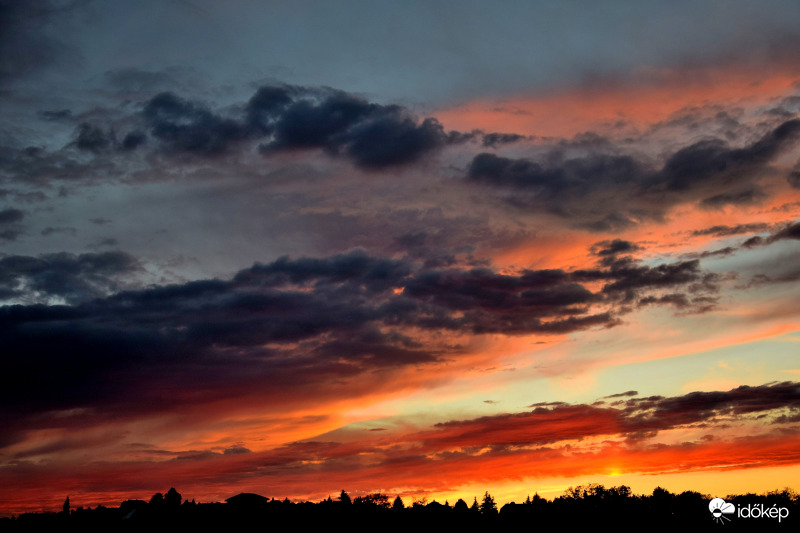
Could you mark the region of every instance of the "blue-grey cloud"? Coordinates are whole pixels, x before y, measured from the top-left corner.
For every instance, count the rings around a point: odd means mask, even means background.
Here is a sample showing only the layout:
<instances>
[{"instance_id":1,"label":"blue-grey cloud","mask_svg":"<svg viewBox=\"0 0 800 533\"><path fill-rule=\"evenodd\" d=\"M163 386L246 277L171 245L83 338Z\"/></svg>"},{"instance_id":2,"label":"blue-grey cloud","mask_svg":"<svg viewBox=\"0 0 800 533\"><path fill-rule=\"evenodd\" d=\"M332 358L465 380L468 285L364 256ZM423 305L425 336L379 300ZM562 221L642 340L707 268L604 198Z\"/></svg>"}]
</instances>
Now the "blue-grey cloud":
<instances>
[{"instance_id":1,"label":"blue-grey cloud","mask_svg":"<svg viewBox=\"0 0 800 533\"><path fill-rule=\"evenodd\" d=\"M705 207L718 207L730 204L754 203L767 196L755 182L777 155L795 145L800 137L800 120L792 119L784 122L754 142L742 148L731 148L721 139L699 141L668 155L660 170L652 164L629 155L611 155L600 152L573 158L565 158L556 150L546 162L523 158L509 158L490 153L477 154L471 161L466 172L467 181L490 187L500 192L512 191L505 197L509 203L526 210L540 210L567 218L574 224L599 231L613 231L630 226L643 219L661 219L669 208L680 202L698 202Z\"/></svg>"}]
</instances>

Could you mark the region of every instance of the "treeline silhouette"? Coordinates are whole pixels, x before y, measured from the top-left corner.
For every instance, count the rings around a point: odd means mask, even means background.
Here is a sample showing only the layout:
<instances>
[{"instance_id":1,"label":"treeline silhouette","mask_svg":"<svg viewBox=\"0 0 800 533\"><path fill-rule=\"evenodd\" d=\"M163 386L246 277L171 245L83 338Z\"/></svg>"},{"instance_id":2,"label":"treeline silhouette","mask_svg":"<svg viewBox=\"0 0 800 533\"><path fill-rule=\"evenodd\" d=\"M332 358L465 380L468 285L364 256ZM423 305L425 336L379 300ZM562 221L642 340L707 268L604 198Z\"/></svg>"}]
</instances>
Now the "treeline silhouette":
<instances>
[{"instance_id":1,"label":"treeline silhouette","mask_svg":"<svg viewBox=\"0 0 800 533\"><path fill-rule=\"evenodd\" d=\"M320 531L343 528L347 531L386 531L393 532L446 531L467 532L500 531L541 531L570 530L608 525L618 531L707 531L718 528L724 531L797 531L800 496L790 489L760 494L727 495L724 499L738 508L785 509L788 514L779 521L772 516L739 517L734 514L718 519L709 510L710 496L691 491L675 494L659 487L650 495L634 495L628 486L607 487L597 483L568 488L562 496L549 501L536 494L521 503L507 503L500 508L487 491L481 499L475 497L470 505L461 498L454 503L418 500L407 505L399 495L394 498L380 493L352 497L343 489L336 499L330 497L319 502L294 502L245 493L228 498L225 503L200 503L184 500L176 489L154 494L149 500L126 500L119 507L71 508L68 497L58 513L27 513L0 520L0 531L44 530L117 531L168 531L196 529L238 530L242 529Z\"/></svg>"}]
</instances>

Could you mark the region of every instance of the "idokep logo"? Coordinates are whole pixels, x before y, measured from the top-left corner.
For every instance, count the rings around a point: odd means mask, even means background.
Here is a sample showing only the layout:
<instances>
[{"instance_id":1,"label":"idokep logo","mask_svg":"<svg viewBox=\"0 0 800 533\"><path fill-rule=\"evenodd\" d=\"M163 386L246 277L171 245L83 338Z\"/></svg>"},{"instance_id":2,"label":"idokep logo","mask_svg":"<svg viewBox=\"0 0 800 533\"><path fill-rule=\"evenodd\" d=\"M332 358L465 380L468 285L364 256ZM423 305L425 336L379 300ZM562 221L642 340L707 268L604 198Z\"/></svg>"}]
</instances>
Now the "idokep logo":
<instances>
[{"instance_id":1,"label":"idokep logo","mask_svg":"<svg viewBox=\"0 0 800 533\"><path fill-rule=\"evenodd\" d=\"M777 507L777 504L774 504L770 507L763 504L756 504L752 505L740 506L737 516L743 518L769 518L776 519L780 522L789 515L789 509L785 507Z\"/></svg>"},{"instance_id":2,"label":"idokep logo","mask_svg":"<svg viewBox=\"0 0 800 533\"><path fill-rule=\"evenodd\" d=\"M730 518L723 516L735 513L735 504L727 502L720 498L713 498L709 504L709 511L713 514L713 521L724 524L726 521L730 521Z\"/></svg>"},{"instance_id":3,"label":"idokep logo","mask_svg":"<svg viewBox=\"0 0 800 533\"><path fill-rule=\"evenodd\" d=\"M732 519L724 515L733 515L738 518L749 519L777 519L779 523L789 515L789 509L785 507L777 507L777 503L771 506L766 506L762 503L758 504L739 505L738 513L735 505L720 498L715 498L709 502L709 509L715 522L724 524Z\"/></svg>"}]
</instances>

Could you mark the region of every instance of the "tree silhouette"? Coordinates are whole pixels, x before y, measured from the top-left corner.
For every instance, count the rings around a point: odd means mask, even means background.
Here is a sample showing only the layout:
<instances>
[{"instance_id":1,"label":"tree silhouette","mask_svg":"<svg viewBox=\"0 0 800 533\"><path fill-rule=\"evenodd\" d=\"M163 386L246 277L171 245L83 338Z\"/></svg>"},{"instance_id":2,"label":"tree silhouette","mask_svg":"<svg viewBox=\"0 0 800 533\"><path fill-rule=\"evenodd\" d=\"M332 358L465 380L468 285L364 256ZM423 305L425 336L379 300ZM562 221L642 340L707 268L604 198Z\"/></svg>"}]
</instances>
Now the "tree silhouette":
<instances>
[{"instance_id":1,"label":"tree silhouette","mask_svg":"<svg viewBox=\"0 0 800 533\"><path fill-rule=\"evenodd\" d=\"M526 498L522 504L507 502L501 507L487 490L479 503L475 497L470 511L462 498L452 507L434 501L426 505L425 497L407 508L398 494L389 511L389 498L379 492L351 499L343 489L337 503L330 497L319 503L272 500L256 494L243 493L229 498L224 503L174 504L181 501L181 495L173 487L165 494L155 493L148 503L141 500L125 500L116 508L102 506L72 509L67 497L60 512L25 513L15 518L0 518L0 531L59 530L69 521L70 529L118 531L123 521L133 527L122 530L131 531L152 529L160 530L159 525L166 524L186 530L249 530L269 523L275 530L296 529L300 522L308 529L323 530L334 522L344 520L353 526L349 531L406 531L451 530L463 533L476 533L488 530L519 531L535 528L544 531L563 529L565 518L569 518L569 528L577 531L588 530L600 524L613 525L616 531L640 531L645 523L648 531L674 533L683 529L692 531L705 524L713 527L709 504L710 496L691 491L675 494L657 487L651 495L633 495L628 486L606 487L595 483L571 488L550 502L537 494ZM792 488L761 494L726 495L725 499L737 506L754 505L785 510L783 523L760 522L758 531L795 531L800 509L800 497ZM739 532L735 521L729 529ZM739 527L748 525L740 520ZM338 503L352 503L344 507Z\"/></svg>"},{"instance_id":2,"label":"tree silhouette","mask_svg":"<svg viewBox=\"0 0 800 533\"><path fill-rule=\"evenodd\" d=\"M601 484L594 483L590 483L586 485L579 485L575 487L569 487L565 492L563 498L575 501L582 500L597 502L608 501L614 501L631 497L631 491L630 487L623 485L607 488Z\"/></svg>"},{"instance_id":3,"label":"tree silhouette","mask_svg":"<svg viewBox=\"0 0 800 533\"><path fill-rule=\"evenodd\" d=\"M356 498L353 502L355 504L361 504L372 505L383 508L389 508L389 500L388 496L380 493L373 493L364 496L360 496Z\"/></svg>"},{"instance_id":4,"label":"tree silhouette","mask_svg":"<svg viewBox=\"0 0 800 533\"><path fill-rule=\"evenodd\" d=\"M674 495L667 490L659 486L653 490L652 495L653 498L659 500L663 500L671 498Z\"/></svg>"},{"instance_id":5,"label":"tree silhouette","mask_svg":"<svg viewBox=\"0 0 800 533\"><path fill-rule=\"evenodd\" d=\"M424 496L420 499L415 499L412 505L412 508L417 509L425 508L428 503L427 501L427 497Z\"/></svg>"},{"instance_id":6,"label":"tree silhouette","mask_svg":"<svg viewBox=\"0 0 800 533\"><path fill-rule=\"evenodd\" d=\"M482 514L489 516L497 514L497 507L494 498L486 490L480 509Z\"/></svg>"},{"instance_id":7,"label":"tree silhouette","mask_svg":"<svg viewBox=\"0 0 800 533\"><path fill-rule=\"evenodd\" d=\"M174 487L169 489L164 498L164 503L171 507L176 507L180 505L182 500L181 494L177 492L177 491Z\"/></svg>"},{"instance_id":8,"label":"tree silhouette","mask_svg":"<svg viewBox=\"0 0 800 533\"><path fill-rule=\"evenodd\" d=\"M401 510L405 508L405 507L404 503L399 495L395 498L392 507L393 510Z\"/></svg>"}]
</instances>

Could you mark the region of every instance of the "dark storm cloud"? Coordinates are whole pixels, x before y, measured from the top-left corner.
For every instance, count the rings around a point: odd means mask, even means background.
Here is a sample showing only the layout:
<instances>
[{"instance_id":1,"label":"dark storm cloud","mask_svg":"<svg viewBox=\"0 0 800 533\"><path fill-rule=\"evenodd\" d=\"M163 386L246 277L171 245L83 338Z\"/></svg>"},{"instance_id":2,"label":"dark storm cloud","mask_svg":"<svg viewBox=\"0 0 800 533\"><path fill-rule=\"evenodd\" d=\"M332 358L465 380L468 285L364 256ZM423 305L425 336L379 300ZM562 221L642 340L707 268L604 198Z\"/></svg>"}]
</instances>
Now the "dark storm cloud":
<instances>
[{"instance_id":1,"label":"dark storm cloud","mask_svg":"<svg viewBox=\"0 0 800 533\"><path fill-rule=\"evenodd\" d=\"M800 410L800 383L792 382L784 382L755 386L741 386L730 391L694 392L682 396L669 398L655 397L627 400L625 412L628 418L635 427L657 429L667 421L670 426L689 424L710 420L717 417L737 416L783 409L794 411Z\"/></svg>"},{"instance_id":2,"label":"dark storm cloud","mask_svg":"<svg viewBox=\"0 0 800 533\"><path fill-rule=\"evenodd\" d=\"M71 178L124 172L124 154L146 147L170 154L190 154L211 158L257 147L264 156L301 150L320 150L332 157L347 159L364 170L379 170L410 165L447 146L481 138L485 147L524 140L523 136L507 133L447 132L435 118L418 119L406 108L396 105L380 105L341 90L284 85L260 87L246 103L230 106L224 111L214 110L207 104L164 91L144 102L142 112L107 123L83 122L75 128L73 147L79 152L88 152L97 156L89 163L64 150L49 152L36 147L4 155L3 167L8 175L28 179ZM573 220L576 225L599 231L614 230L630 226L645 218L661 218L668 207L682 201L697 201L710 208L761 201L765 194L751 180L780 151L795 141L800 133L800 120L788 120L749 146L733 149L720 139L703 140L671 154L660 170L632 155L621 155L610 140L589 133L555 146L542 162L526 159L513 159L489 153L476 154L467 168L467 180L510 191L508 201L522 208L538 208ZM118 150L119 168L110 160L110 148ZM570 150L589 151L588 156L566 157Z\"/></svg>"},{"instance_id":3,"label":"dark storm cloud","mask_svg":"<svg viewBox=\"0 0 800 533\"><path fill-rule=\"evenodd\" d=\"M639 307L651 305L668 305L689 313L702 313L713 309L717 301L716 295L719 291L719 283L724 280L724 276L701 271L699 259L684 260L652 266L643 265L628 256L618 257L617 252L600 256L599 268L588 270L578 270L571 273L572 278L577 282L598 281L606 281L600 292L607 299L625 305L633 304ZM611 242L598 243L593 248L597 254L597 245L607 244L606 248L599 249L607 252L616 248L624 250L626 241L615 240Z\"/></svg>"},{"instance_id":4,"label":"dark storm cloud","mask_svg":"<svg viewBox=\"0 0 800 533\"><path fill-rule=\"evenodd\" d=\"M653 267L635 265L627 260L614 263L611 269L606 275L615 280L604 287L602 291L610 293L628 293L642 288L667 287L701 281L705 277L700 269L699 260L691 260L668 264L664 264ZM585 275L582 270L578 275ZM592 273L587 273L590 278Z\"/></svg>"},{"instance_id":5,"label":"dark storm cloud","mask_svg":"<svg viewBox=\"0 0 800 533\"><path fill-rule=\"evenodd\" d=\"M729 391L693 392L682 396L637 398L616 402L617 408L583 404L569 405L559 402L534 404L531 412L492 415L468 420L457 420L436 424L433 430L412 436L418 438L433 450L454 447L480 449L486 446L525 446L546 444L564 440L579 439L602 435L655 436L658 432L688 425L709 425L753 414L767 414L773 423L779 424L791 422L793 418L784 414L787 410L795 416L800 410L800 382L782 382L752 387L742 386ZM603 398L623 398L637 395L637 391L629 391Z\"/></svg>"},{"instance_id":6,"label":"dark storm cloud","mask_svg":"<svg viewBox=\"0 0 800 533\"><path fill-rule=\"evenodd\" d=\"M268 154L275 151L285 150L318 148L337 155L346 155L358 166L367 169L377 169L408 164L418 160L426 154L447 144L449 138L437 119L427 118L418 123L403 107L392 105L385 106L371 103L361 98L339 91L311 91L297 89L261 88L249 102L247 108L249 121L265 133L272 134L272 139L261 146L262 153Z\"/></svg>"},{"instance_id":7,"label":"dark storm cloud","mask_svg":"<svg viewBox=\"0 0 800 533\"><path fill-rule=\"evenodd\" d=\"M749 188L735 192L718 194L704 199L700 202L701 206L711 208L720 208L729 205L743 205L754 204L766 198L766 193L759 187L754 186Z\"/></svg>"},{"instance_id":8,"label":"dark storm cloud","mask_svg":"<svg viewBox=\"0 0 800 533\"><path fill-rule=\"evenodd\" d=\"M631 242L619 239L615 239L611 241L603 241L596 243L592 246L592 252L599 256L613 256L620 254L630 253L642 249L638 246Z\"/></svg>"},{"instance_id":9,"label":"dark storm cloud","mask_svg":"<svg viewBox=\"0 0 800 533\"><path fill-rule=\"evenodd\" d=\"M9 306L0 308L0 339L4 347L3 405L14 406L19 414L42 410L81 407L139 412L161 411L171 407L160 403L165 396L175 407L240 394L233 389L273 391L280 395L293 388L358 374L370 368L432 361L434 357L405 338L373 329L383 315L372 299L386 289L380 280L364 288L359 283L378 280L383 276L380 261L362 260L362 253L315 264L278 262L244 271L233 281L208 280L121 294L72 306ZM86 285L65 286L63 272L75 280L74 270L106 273L110 254L87 254L81 257L7 258L2 261L4 286L13 292L20 276L54 293L86 293ZM312 283L314 290L275 287L293 281ZM286 344L303 342L290 351Z\"/></svg>"},{"instance_id":10,"label":"dark storm cloud","mask_svg":"<svg viewBox=\"0 0 800 533\"><path fill-rule=\"evenodd\" d=\"M618 312L606 310L618 300L612 286L634 277L624 287L630 298L643 298L668 286L673 290L703 277L695 264L647 268L628 261L623 268L600 266L594 271L531 270L504 275L485 268L430 268L406 259L386 259L355 251L326 258L281 259L242 270L229 280L205 280L102 295L117 289L117 278L139 268L134 259L121 252L76 255L8 256L0 260L0 287L5 298L61 297L73 306L14 305L0 308L0 339L4 369L0 400L14 412L15 428L21 425L27 413L57 409L87 408L89 413L100 412L157 412L250 393L275 397L334 383L380 369L437 363L444 352L454 355L446 340L423 342L405 332L410 328L433 333L564 333L592 327L609 327L619 323ZM606 280L607 289L592 293L579 280Z\"/></svg>"},{"instance_id":11,"label":"dark storm cloud","mask_svg":"<svg viewBox=\"0 0 800 533\"><path fill-rule=\"evenodd\" d=\"M117 277L129 274L140 268L137 261L131 256L122 252L107 252L98 254L83 254L77 255L65 253L45 254L37 257L13 255L0 258L0 300L36 298L60 297L71 303L76 303L92 298L105 295L120 288ZM58 230L49 227L52 231L48 234ZM61 228L66 231L72 228Z\"/></svg>"},{"instance_id":12,"label":"dark storm cloud","mask_svg":"<svg viewBox=\"0 0 800 533\"><path fill-rule=\"evenodd\" d=\"M587 157L562 161L558 165L544 166L536 162L524 159L511 159L487 153L483 153L474 157L468 169L468 177L474 181L520 189L534 189L544 196L543 200L554 200L560 196L585 196L593 191L611 184L623 185L638 181L647 169L630 156L591 155Z\"/></svg>"},{"instance_id":13,"label":"dark storm cloud","mask_svg":"<svg viewBox=\"0 0 800 533\"><path fill-rule=\"evenodd\" d=\"M600 292L609 299L630 303L638 301L643 305L661 303L674 305L684 300L685 296L674 292L675 288L686 286L690 287L690 292L705 296L714 295L718 290L718 284L723 278L719 275L705 272L700 269L700 261L696 259L679 261L652 266L643 265L627 256L619 257L615 254L602 256L599 264L602 268L576 270L569 275L575 282L606 281ZM642 294L648 291L664 291L673 291L667 294ZM617 243L618 248L624 246Z\"/></svg>"},{"instance_id":14,"label":"dark storm cloud","mask_svg":"<svg viewBox=\"0 0 800 533\"><path fill-rule=\"evenodd\" d=\"M800 240L800 222L795 222L784 227L774 234L767 239L770 242L775 242L781 240L789 239L794 240Z\"/></svg>"},{"instance_id":15,"label":"dark storm cloud","mask_svg":"<svg viewBox=\"0 0 800 533\"><path fill-rule=\"evenodd\" d=\"M540 162L529 159L513 159L486 153L477 154L469 164L466 176L468 181L511 192L506 200L520 208L546 211L574 220L577 225L598 231L611 231L629 226L644 218L661 218L670 206L683 201L698 201L707 207L719 207L729 204L753 203L763 198L765 194L753 181L781 151L795 144L800 136L800 120L794 119L783 123L753 143L742 148L730 148L725 141L718 139L704 140L681 149L667 157L661 169L627 155L606 154L594 152L584 156L565 159L558 150L552 152Z\"/></svg>"},{"instance_id":16,"label":"dark storm cloud","mask_svg":"<svg viewBox=\"0 0 800 533\"><path fill-rule=\"evenodd\" d=\"M366 367L395 367L436 362L437 358L431 353L423 349L421 343L413 340L409 337L395 332L388 334L382 332L377 328L365 328L355 334L346 338L335 339L317 347L310 353L313 357L321 360L338 358L343 354L352 354L350 361Z\"/></svg>"},{"instance_id":17,"label":"dark storm cloud","mask_svg":"<svg viewBox=\"0 0 800 533\"><path fill-rule=\"evenodd\" d=\"M465 330L481 333L563 332L600 325L614 325L615 319L606 313L590 314L590 304L598 301L598 297L581 285L570 281L568 275L561 270L524 272L517 276L501 275L487 269L460 270L446 269L421 273L405 283L404 294L418 303L421 314L414 322L425 327Z\"/></svg>"},{"instance_id":18,"label":"dark storm cloud","mask_svg":"<svg viewBox=\"0 0 800 533\"><path fill-rule=\"evenodd\" d=\"M319 149L334 157L344 157L363 169L375 170L407 165L446 145L460 143L473 138L473 133L446 132L435 118L426 118L419 121L405 108L395 105L379 105L345 92L332 89L283 85L260 87L242 108L224 115L197 101L183 98L171 92L161 92L146 102L140 116L143 128L167 153L187 153L208 157L224 155L248 141L260 142L259 151L266 156L280 152ZM78 128L76 145L79 149L97 152L117 143L112 136L96 125L83 124ZM135 130L129 132L118 146L121 150L132 151L145 144L148 136L143 131Z\"/></svg>"},{"instance_id":19,"label":"dark storm cloud","mask_svg":"<svg viewBox=\"0 0 800 533\"><path fill-rule=\"evenodd\" d=\"M271 134L274 130L276 120L281 116L288 106L292 104L295 98L307 92L297 87L287 86L263 86L258 89L248 102L245 109L248 123L264 135Z\"/></svg>"},{"instance_id":20,"label":"dark storm cloud","mask_svg":"<svg viewBox=\"0 0 800 533\"><path fill-rule=\"evenodd\" d=\"M527 139L528 137L523 135L506 133L489 133L483 135L482 144L485 147L493 148L499 145L513 143Z\"/></svg>"},{"instance_id":21,"label":"dark storm cloud","mask_svg":"<svg viewBox=\"0 0 800 533\"><path fill-rule=\"evenodd\" d=\"M754 248L769 245L782 240L800 240L800 222L795 222L784 226L776 231L772 234L766 237L758 236L754 236L746 240L741 246L745 248Z\"/></svg>"},{"instance_id":22,"label":"dark storm cloud","mask_svg":"<svg viewBox=\"0 0 800 533\"><path fill-rule=\"evenodd\" d=\"M708 235L716 237L725 237L747 233L751 233L767 231L770 227L770 225L765 223L751 223L749 224L739 224L735 226L719 225L693 231L691 235L700 236L704 236Z\"/></svg>"},{"instance_id":23,"label":"dark storm cloud","mask_svg":"<svg viewBox=\"0 0 800 533\"><path fill-rule=\"evenodd\" d=\"M638 188L649 171L646 166L629 156L594 154L584 157L543 164L527 159L513 159L482 152L473 158L467 170L467 180L500 189L515 191L506 199L512 204L524 209L535 208L569 218L579 225L583 225L598 231L604 231L625 227L632 224L631 218L647 217L647 212L623 207L621 199L613 198L598 204L597 198L609 195L629 195ZM627 205L636 204L628 200Z\"/></svg>"},{"instance_id":24,"label":"dark storm cloud","mask_svg":"<svg viewBox=\"0 0 800 533\"><path fill-rule=\"evenodd\" d=\"M729 148L724 141L716 139L699 142L678 151L667 160L663 168L653 181L652 186L669 191L679 191L699 188L706 183L724 179L726 185L732 185L746 180L750 174L746 172L761 168L782 150L795 142L800 134L800 120L794 119L785 122L754 143L744 148Z\"/></svg>"},{"instance_id":25,"label":"dark storm cloud","mask_svg":"<svg viewBox=\"0 0 800 533\"><path fill-rule=\"evenodd\" d=\"M353 129L346 151L360 167L378 169L393 166L398 166L417 161L426 154L444 145L446 141L444 130L440 123L434 118L426 118L418 126L414 119L397 112L392 112Z\"/></svg>"},{"instance_id":26,"label":"dark storm cloud","mask_svg":"<svg viewBox=\"0 0 800 533\"><path fill-rule=\"evenodd\" d=\"M232 144L247 138L248 130L237 121L215 115L204 105L186 100L166 91L149 100L142 113L151 134L158 139L169 149L175 151L184 151L202 155L216 155L226 152ZM142 144L129 141L129 144Z\"/></svg>"},{"instance_id":27,"label":"dark storm cloud","mask_svg":"<svg viewBox=\"0 0 800 533\"><path fill-rule=\"evenodd\" d=\"M328 259L303 258L295 260L283 257L268 265L257 265L239 272L232 281L238 284L254 284L274 286L312 282L318 286L325 283L344 283L362 285L376 292L383 292L394 286L410 273L410 265L402 261L371 257L359 251L338 255Z\"/></svg>"}]
</instances>

